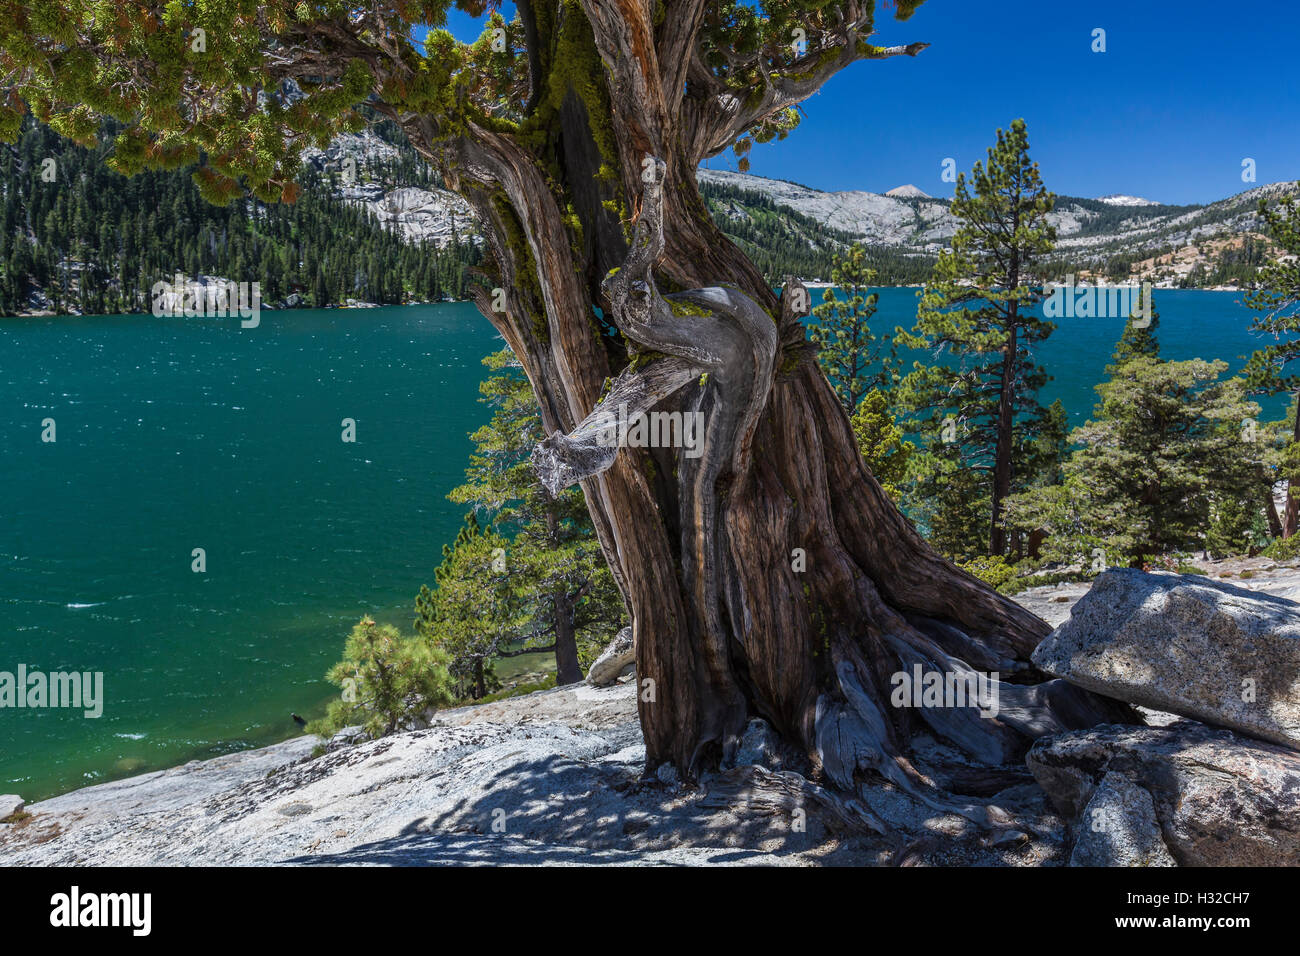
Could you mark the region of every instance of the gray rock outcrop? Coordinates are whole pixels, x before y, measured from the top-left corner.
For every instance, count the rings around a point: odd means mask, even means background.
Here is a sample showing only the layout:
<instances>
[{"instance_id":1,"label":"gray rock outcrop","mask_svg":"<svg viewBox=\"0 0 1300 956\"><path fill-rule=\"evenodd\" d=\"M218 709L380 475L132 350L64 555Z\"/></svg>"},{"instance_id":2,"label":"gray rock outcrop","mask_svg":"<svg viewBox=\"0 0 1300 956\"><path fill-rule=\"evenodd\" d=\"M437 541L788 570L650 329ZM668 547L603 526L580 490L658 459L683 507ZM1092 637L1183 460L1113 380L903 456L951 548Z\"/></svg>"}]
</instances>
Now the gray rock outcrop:
<instances>
[{"instance_id":1,"label":"gray rock outcrop","mask_svg":"<svg viewBox=\"0 0 1300 956\"><path fill-rule=\"evenodd\" d=\"M304 158L319 170L331 172L338 178L337 195L345 202L367 209L385 227L400 234L407 242L418 243L428 242L443 249L454 240L476 243L481 242L476 218L469 204L454 192L437 187L425 188L380 181L372 177L382 174L383 166L400 156L397 148L380 138L373 129L365 128L360 133L339 133L324 150L308 147L303 154Z\"/></svg>"},{"instance_id":2,"label":"gray rock outcrop","mask_svg":"<svg viewBox=\"0 0 1300 956\"><path fill-rule=\"evenodd\" d=\"M0 828L0 865L76 866L325 864L330 865L1003 865L1026 866L1066 862L1066 828L1032 782L998 794L1008 832L993 839L959 815L941 812L891 786L872 787L850 801L795 772L746 765L702 775L697 786L678 787L671 771L646 777L646 756L637 714L637 687L624 682L606 689L577 684L438 713L431 727L337 747L313 757L318 740L312 736L79 790L27 806L30 817Z\"/></svg>"},{"instance_id":3,"label":"gray rock outcrop","mask_svg":"<svg viewBox=\"0 0 1300 956\"><path fill-rule=\"evenodd\" d=\"M401 187L384 192L380 197L358 197L355 201L368 207L381 223L390 229L399 231L408 242L430 242L442 249L456 238L471 242L477 241L473 233L476 223L472 210L459 196L446 190L414 187Z\"/></svg>"},{"instance_id":4,"label":"gray rock outcrop","mask_svg":"<svg viewBox=\"0 0 1300 956\"><path fill-rule=\"evenodd\" d=\"M1300 754L1288 749L1182 719L1164 728L1105 725L1037 741L1027 756L1027 765L1053 805L1076 824L1076 864L1097 865L1156 865L1163 859L1146 816L1144 799L1136 790L1148 793L1163 844L1179 866L1300 866Z\"/></svg>"},{"instance_id":5,"label":"gray rock outcrop","mask_svg":"<svg viewBox=\"0 0 1300 956\"><path fill-rule=\"evenodd\" d=\"M635 665L635 647L632 636L631 626L621 629L589 669L587 681L594 686L608 686L614 683L629 665Z\"/></svg>"},{"instance_id":6,"label":"gray rock outcrop","mask_svg":"<svg viewBox=\"0 0 1300 956\"><path fill-rule=\"evenodd\" d=\"M1079 833L1069 861L1071 866L1145 866L1172 867L1177 865L1164 843L1151 794L1122 774L1107 771L1081 815Z\"/></svg>"},{"instance_id":7,"label":"gray rock outcrop","mask_svg":"<svg viewBox=\"0 0 1300 956\"><path fill-rule=\"evenodd\" d=\"M1073 608L1070 618L1044 639L1032 656L1038 668L1095 692L1135 704L1168 711L1300 749L1300 604L1196 576L1117 569L1100 574L1090 591Z\"/></svg>"}]
</instances>

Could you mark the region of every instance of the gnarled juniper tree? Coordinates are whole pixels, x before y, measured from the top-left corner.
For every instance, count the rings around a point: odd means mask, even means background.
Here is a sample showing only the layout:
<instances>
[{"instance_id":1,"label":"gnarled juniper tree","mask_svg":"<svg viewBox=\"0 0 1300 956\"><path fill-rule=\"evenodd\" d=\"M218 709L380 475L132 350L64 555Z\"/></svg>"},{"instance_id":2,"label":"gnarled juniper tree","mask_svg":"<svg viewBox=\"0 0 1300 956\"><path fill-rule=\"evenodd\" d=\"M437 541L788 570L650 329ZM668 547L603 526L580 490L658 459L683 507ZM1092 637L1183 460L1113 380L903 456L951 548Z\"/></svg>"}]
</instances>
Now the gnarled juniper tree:
<instances>
[{"instance_id":1,"label":"gnarled juniper tree","mask_svg":"<svg viewBox=\"0 0 1300 956\"><path fill-rule=\"evenodd\" d=\"M861 460L846 416L817 365L797 313L808 292L790 285L779 299L748 260L711 222L696 185L698 163L739 144L782 137L797 123L796 106L855 61L918 54L926 45L874 46L874 4L842 0L750 4L729 0L521 0L510 23L493 14L480 40L464 45L442 29L449 0L355 3L315 0L98 3L39 0L10 4L0 32L7 129L14 129L24 104L60 132L87 141L105 114L124 124L115 159L121 170L204 161L196 174L211 199L294 197L294 167L303 148L362 122L355 106L363 102L394 121L476 212L494 263L478 307L502 334L529 376L549 438L537 454L553 487L580 481L598 534L633 620L648 772L670 762L686 777L732 759L747 720L761 715L842 789L884 777L918 793L933 787L907 758L909 736L921 720L982 758L997 759L1043 733L1107 716L1097 700L1054 683L1038 686L1028 657L1047 625L935 554L894 507ZM890 674L915 665L940 672L973 668L1002 674L1002 712L995 721L967 709L912 711L889 707ZM707 416L698 458L679 448L609 449L592 440L592 427L625 403L630 411L654 405ZM411 32L419 22L432 25L421 51ZM896 17L907 20L918 0L897 0ZM482 15L480 0L461 0L460 8Z\"/></svg>"}]
</instances>

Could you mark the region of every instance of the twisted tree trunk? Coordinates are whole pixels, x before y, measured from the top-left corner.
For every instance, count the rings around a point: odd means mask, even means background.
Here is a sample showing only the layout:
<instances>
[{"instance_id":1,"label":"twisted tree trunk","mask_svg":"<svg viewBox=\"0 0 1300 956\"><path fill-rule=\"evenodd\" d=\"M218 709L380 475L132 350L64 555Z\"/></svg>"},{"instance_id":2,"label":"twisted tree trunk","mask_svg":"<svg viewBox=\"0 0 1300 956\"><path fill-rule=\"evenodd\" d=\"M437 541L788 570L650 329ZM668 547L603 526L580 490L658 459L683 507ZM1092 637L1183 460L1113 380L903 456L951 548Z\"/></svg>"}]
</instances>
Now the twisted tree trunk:
<instances>
[{"instance_id":1,"label":"twisted tree trunk","mask_svg":"<svg viewBox=\"0 0 1300 956\"><path fill-rule=\"evenodd\" d=\"M887 498L863 462L844 412L818 367L800 321L807 290L789 283L779 300L750 262L713 226L696 187L695 166L784 103L798 102L859 52L834 63L823 54L804 79L773 84L744 104L712 83L692 50L704 4L678 3L673 10L696 12L652 26L652 4L625 0L567 2L531 25L542 49L561 36L569 57L586 48L596 65L548 85L556 112L542 155L510 134L476 126L449 138L421 115L391 114L474 207L486 231L496 269L490 280L507 294L504 312L487 289L476 300L522 362L535 391L548 435L534 455L540 474L554 490L578 481L633 622L648 773L670 763L686 778L731 762L748 720L761 716L808 759L809 769L845 790L882 777L931 801L940 797L907 758L910 735L924 725L991 765L1017 758L1037 735L1127 716L1127 711L1056 682L1038 685L1028 657L1048 629L1043 622L933 552ZM1002 707L998 719L980 718L972 707L913 710L890 706L891 676L916 667L925 672L996 672ZM699 457L684 448L616 448L607 439L619 417L652 410L703 414L705 426ZM958 810L985 820L982 807L965 803ZM594 94L586 82L593 71L603 82ZM877 54L915 53L911 46Z\"/></svg>"}]
</instances>

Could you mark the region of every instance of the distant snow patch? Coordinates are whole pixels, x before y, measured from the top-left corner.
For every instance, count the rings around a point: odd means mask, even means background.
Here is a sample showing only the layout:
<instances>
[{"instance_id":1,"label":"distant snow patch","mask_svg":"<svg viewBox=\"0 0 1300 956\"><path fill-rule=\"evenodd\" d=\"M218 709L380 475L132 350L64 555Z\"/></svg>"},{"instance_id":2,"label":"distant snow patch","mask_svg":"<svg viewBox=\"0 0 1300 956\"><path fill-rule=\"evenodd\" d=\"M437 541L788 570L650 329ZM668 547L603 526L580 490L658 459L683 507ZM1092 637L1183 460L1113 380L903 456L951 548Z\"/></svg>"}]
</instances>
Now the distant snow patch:
<instances>
[{"instance_id":1,"label":"distant snow patch","mask_svg":"<svg viewBox=\"0 0 1300 956\"><path fill-rule=\"evenodd\" d=\"M1145 206L1160 205L1159 202L1135 196L1120 194L1113 194L1097 198L1098 201L1115 206Z\"/></svg>"}]
</instances>

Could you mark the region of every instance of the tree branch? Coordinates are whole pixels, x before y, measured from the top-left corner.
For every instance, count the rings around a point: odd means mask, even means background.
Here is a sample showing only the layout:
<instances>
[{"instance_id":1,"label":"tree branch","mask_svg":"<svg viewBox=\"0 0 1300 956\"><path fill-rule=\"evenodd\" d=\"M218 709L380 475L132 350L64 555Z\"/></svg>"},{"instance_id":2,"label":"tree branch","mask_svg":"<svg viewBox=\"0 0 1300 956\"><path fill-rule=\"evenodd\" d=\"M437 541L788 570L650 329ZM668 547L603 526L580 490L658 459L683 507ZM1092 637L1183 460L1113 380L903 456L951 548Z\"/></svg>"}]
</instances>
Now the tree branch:
<instances>
[{"instance_id":1,"label":"tree branch","mask_svg":"<svg viewBox=\"0 0 1300 956\"><path fill-rule=\"evenodd\" d=\"M762 91L744 97L715 76L703 59L703 51L697 48L691 60L688 78L708 90L691 118L692 126L687 139L694 149L697 162L725 151L745 132L813 95L835 74L860 59L884 59L903 55L915 56L930 44L921 42L887 47L878 47L866 42L872 31L872 5L860 9L857 3L845 4L844 21L833 29L808 39L809 51L791 63L780 67L771 66L767 51L762 51L747 59L729 58L729 69L736 72L758 71L763 81ZM815 38L821 41L817 50L812 49Z\"/></svg>"},{"instance_id":2,"label":"tree branch","mask_svg":"<svg viewBox=\"0 0 1300 956\"><path fill-rule=\"evenodd\" d=\"M555 644L554 643L544 646L531 646L525 647L512 651L502 651L497 653L494 657L503 658L512 658L521 656L532 653L543 653L555 651Z\"/></svg>"}]
</instances>

